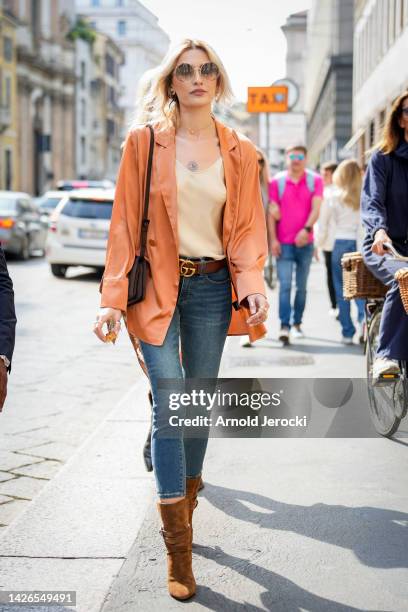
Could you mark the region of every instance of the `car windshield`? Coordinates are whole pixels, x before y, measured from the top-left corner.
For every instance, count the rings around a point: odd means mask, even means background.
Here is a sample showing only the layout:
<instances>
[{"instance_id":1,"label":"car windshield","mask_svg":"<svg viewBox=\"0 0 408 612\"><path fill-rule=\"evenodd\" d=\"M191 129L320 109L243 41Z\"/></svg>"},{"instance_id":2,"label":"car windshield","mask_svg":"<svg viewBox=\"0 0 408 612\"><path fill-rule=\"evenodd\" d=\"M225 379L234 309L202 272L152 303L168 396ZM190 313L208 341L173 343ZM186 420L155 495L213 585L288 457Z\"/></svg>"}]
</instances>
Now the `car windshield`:
<instances>
[{"instance_id":1,"label":"car windshield","mask_svg":"<svg viewBox=\"0 0 408 612\"><path fill-rule=\"evenodd\" d=\"M16 199L0 197L0 214L4 214L17 212L16 211Z\"/></svg>"},{"instance_id":2,"label":"car windshield","mask_svg":"<svg viewBox=\"0 0 408 612\"><path fill-rule=\"evenodd\" d=\"M69 199L63 208L61 214L71 217L93 219L105 219L109 220L111 218L113 202L104 200L74 199Z\"/></svg>"},{"instance_id":3,"label":"car windshield","mask_svg":"<svg viewBox=\"0 0 408 612\"><path fill-rule=\"evenodd\" d=\"M58 204L61 200L61 197L55 198L49 198L45 197L40 199L39 199L37 203L40 208L44 209L54 209Z\"/></svg>"}]
</instances>

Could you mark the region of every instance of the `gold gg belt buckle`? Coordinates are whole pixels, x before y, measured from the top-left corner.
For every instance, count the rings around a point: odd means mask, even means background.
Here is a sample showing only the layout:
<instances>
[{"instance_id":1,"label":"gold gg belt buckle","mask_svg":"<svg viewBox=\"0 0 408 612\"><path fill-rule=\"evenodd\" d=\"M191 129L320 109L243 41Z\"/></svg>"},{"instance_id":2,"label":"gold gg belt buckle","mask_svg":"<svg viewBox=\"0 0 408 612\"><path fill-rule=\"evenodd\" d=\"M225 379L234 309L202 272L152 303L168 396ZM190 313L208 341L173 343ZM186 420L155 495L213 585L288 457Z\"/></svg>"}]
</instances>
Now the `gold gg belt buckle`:
<instances>
[{"instance_id":1,"label":"gold gg belt buckle","mask_svg":"<svg viewBox=\"0 0 408 612\"><path fill-rule=\"evenodd\" d=\"M196 271L196 269L193 261L186 259L179 258L180 266L180 275L184 277L190 277L194 275Z\"/></svg>"}]
</instances>

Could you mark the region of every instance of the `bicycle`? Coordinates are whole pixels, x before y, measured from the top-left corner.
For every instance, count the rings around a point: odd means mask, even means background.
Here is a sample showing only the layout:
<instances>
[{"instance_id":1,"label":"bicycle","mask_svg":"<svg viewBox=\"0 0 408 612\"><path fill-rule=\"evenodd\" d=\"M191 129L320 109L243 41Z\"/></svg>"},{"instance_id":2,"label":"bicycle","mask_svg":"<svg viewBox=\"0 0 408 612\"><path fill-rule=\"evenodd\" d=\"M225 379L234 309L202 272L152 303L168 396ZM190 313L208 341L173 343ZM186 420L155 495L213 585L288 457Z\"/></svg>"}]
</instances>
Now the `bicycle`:
<instances>
[{"instance_id":1,"label":"bicycle","mask_svg":"<svg viewBox=\"0 0 408 612\"><path fill-rule=\"evenodd\" d=\"M366 343L365 347L367 370L367 384L371 419L377 432L384 437L391 437L397 431L402 420L407 415L408 405L408 363L404 361L399 361L400 374L385 374L374 384L372 376L372 368L378 344L378 338L384 298L368 299L367 298L365 305ZM408 262L408 258L399 254L391 244L385 242L384 246L394 258Z\"/></svg>"}]
</instances>

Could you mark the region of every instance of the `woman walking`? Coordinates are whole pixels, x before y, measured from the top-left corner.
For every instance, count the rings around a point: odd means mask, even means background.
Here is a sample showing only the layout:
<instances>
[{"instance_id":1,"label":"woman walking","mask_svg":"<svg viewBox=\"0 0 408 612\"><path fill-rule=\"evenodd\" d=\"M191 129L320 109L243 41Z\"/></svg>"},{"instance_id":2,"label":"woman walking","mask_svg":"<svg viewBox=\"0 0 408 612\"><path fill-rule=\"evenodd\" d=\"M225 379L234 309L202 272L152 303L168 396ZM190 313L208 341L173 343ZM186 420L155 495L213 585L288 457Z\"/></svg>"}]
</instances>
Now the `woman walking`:
<instances>
[{"instance_id":1,"label":"woman walking","mask_svg":"<svg viewBox=\"0 0 408 612\"><path fill-rule=\"evenodd\" d=\"M378 382L383 375L399 372L398 360L408 360L408 317L405 312L400 295L398 281L393 277L396 271L408 265L403 262L394 260L387 255L383 244L391 242L402 255L408 256L408 91L405 91L394 103L386 120L382 137L370 159L364 181L361 201L362 219L367 231L363 246L363 257L367 266L377 278L389 287L386 295L381 318L377 351L372 373L374 382Z\"/></svg>"},{"instance_id":2,"label":"woman walking","mask_svg":"<svg viewBox=\"0 0 408 612\"><path fill-rule=\"evenodd\" d=\"M356 328L351 317L351 303L343 298L343 284L341 260L344 253L357 251L363 238L360 216L361 168L355 160L346 160L341 162L333 174L333 183L335 188L330 194L321 212L319 223L318 246L322 246L325 242L330 231L334 227L333 234L334 242L331 260L332 274L339 311L339 319L342 330L342 342L348 345L353 343L353 337L356 332ZM356 299L359 329L359 341L363 339L364 300Z\"/></svg>"},{"instance_id":3,"label":"woman walking","mask_svg":"<svg viewBox=\"0 0 408 612\"><path fill-rule=\"evenodd\" d=\"M178 599L186 599L195 594L196 586L192 566L192 520L208 439L183 437L182 429L169 426L169 395L157 384L160 378L181 379L188 377L217 378L226 335L248 334L248 324L256 337L264 335L268 306L263 278L263 267L267 252L266 228L260 188L256 149L249 140L216 120L212 112L213 100L226 100L230 93L229 79L219 57L204 41L187 40L170 51L159 66L147 74L139 97L137 122L127 134L118 176L102 288L101 308L95 324L95 333L104 341L103 325L113 319L118 334L123 314L130 337L139 349L149 377L153 400L152 458L158 498L157 507L162 523L161 531L167 549L169 594ZM145 299L127 308L128 286L127 275L138 253L150 132L147 122L154 127L154 145L146 255L149 265Z\"/></svg>"}]
</instances>

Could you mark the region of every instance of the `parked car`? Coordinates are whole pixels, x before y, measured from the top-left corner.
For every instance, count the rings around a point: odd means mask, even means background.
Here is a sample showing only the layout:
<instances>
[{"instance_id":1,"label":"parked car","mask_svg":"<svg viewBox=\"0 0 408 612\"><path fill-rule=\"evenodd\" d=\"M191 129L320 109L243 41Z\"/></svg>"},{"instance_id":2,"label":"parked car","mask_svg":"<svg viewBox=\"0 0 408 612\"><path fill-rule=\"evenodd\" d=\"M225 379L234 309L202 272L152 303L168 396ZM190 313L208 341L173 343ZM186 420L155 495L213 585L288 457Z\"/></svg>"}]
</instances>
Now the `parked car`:
<instances>
[{"instance_id":1,"label":"parked car","mask_svg":"<svg viewBox=\"0 0 408 612\"><path fill-rule=\"evenodd\" d=\"M59 190L45 192L42 196L35 198L34 201L41 214L50 215L64 196L63 192Z\"/></svg>"},{"instance_id":2,"label":"parked car","mask_svg":"<svg viewBox=\"0 0 408 612\"><path fill-rule=\"evenodd\" d=\"M29 194L22 192L0 191L0 241L4 250L7 252L16 254L22 259L27 260L33 251L38 250L44 252L47 233L47 222L41 214Z\"/></svg>"},{"instance_id":3,"label":"parked car","mask_svg":"<svg viewBox=\"0 0 408 612\"><path fill-rule=\"evenodd\" d=\"M105 255L115 190L93 189L69 191L58 205L51 216L46 245L46 254L47 260L50 264L52 274L58 277L65 277L68 266L89 266L103 269L105 262Z\"/></svg>"},{"instance_id":4,"label":"parked car","mask_svg":"<svg viewBox=\"0 0 408 612\"><path fill-rule=\"evenodd\" d=\"M107 180L61 180L57 182L57 190L61 190L68 191L78 189L98 188L107 189L111 189L115 187L115 183L110 180L106 179Z\"/></svg>"}]
</instances>

